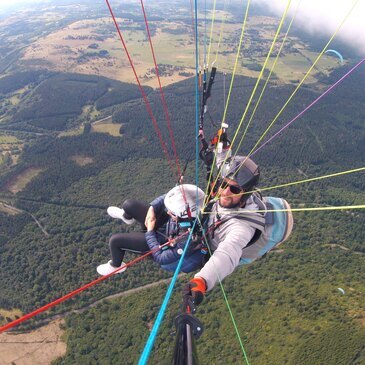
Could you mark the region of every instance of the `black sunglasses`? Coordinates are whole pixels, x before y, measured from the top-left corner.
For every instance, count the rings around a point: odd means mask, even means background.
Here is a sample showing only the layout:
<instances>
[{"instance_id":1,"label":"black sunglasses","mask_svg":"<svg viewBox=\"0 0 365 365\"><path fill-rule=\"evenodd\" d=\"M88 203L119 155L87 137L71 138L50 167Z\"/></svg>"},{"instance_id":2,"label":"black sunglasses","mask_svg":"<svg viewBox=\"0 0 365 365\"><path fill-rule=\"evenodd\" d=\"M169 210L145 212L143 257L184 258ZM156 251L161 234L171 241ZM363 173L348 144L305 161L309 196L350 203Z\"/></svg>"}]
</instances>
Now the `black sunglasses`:
<instances>
[{"instance_id":1,"label":"black sunglasses","mask_svg":"<svg viewBox=\"0 0 365 365\"><path fill-rule=\"evenodd\" d=\"M240 194L244 191L238 186L229 184L229 183L224 180L219 180L218 182L218 186L223 190L227 188L228 187L232 194L238 195L236 194Z\"/></svg>"}]
</instances>

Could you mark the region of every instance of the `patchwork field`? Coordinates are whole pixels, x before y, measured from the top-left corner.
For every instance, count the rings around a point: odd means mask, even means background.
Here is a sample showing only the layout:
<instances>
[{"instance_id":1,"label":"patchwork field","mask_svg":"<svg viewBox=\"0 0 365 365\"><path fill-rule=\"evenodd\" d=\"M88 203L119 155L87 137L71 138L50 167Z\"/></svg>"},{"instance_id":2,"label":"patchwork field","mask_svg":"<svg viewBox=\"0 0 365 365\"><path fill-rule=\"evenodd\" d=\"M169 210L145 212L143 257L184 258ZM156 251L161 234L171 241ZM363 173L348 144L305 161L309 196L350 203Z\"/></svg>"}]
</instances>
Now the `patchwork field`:
<instances>
[{"instance_id":1,"label":"patchwork field","mask_svg":"<svg viewBox=\"0 0 365 365\"><path fill-rule=\"evenodd\" d=\"M8 148L11 144L17 144L21 142L14 136L6 135L0 135L0 148L4 149Z\"/></svg>"},{"instance_id":2,"label":"patchwork field","mask_svg":"<svg viewBox=\"0 0 365 365\"><path fill-rule=\"evenodd\" d=\"M15 319L23 314L20 310L14 309L16 310L9 310L1 309L0 307L0 324L2 324L6 323L6 319L14 320Z\"/></svg>"},{"instance_id":3,"label":"patchwork field","mask_svg":"<svg viewBox=\"0 0 365 365\"><path fill-rule=\"evenodd\" d=\"M94 161L91 157L79 155L75 155L77 156L72 156L71 159L73 161L80 166L84 166L93 163Z\"/></svg>"},{"instance_id":4,"label":"patchwork field","mask_svg":"<svg viewBox=\"0 0 365 365\"><path fill-rule=\"evenodd\" d=\"M53 70L100 75L123 81L135 83L135 77L110 18L106 17L75 22L40 39L27 48L21 61L25 65L41 65ZM167 85L195 75L195 42L190 28L182 22L151 21L150 23L153 44L162 84ZM247 29L244 35L236 74L257 77L269 50L278 23L278 19L262 16L258 16L248 20ZM209 65L214 61L220 71L232 72L235 63L237 50L241 33L241 23L228 23L225 13L221 12L216 15L211 41L209 31L206 49ZM143 24L124 18L117 18L120 28L137 73L143 84L156 88L158 87L151 51ZM280 59L274 72L277 78L285 82L297 82L303 78L318 54L310 51L302 41L295 37L289 37L283 49ZM309 76L307 82L315 82L317 72L326 73L340 64L336 58L326 55ZM280 46L281 38L275 47L273 57ZM198 31L202 34L205 30L201 26ZM199 55L201 65L203 55ZM203 51L204 44L200 45Z\"/></svg>"},{"instance_id":5,"label":"patchwork field","mask_svg":"<svg viewBox=\"0 0 365 365\"><path fill-rule=\"evenodd\" d=\"M91 131L94 132L103 133L107 133L113 136L117 136L116 137L120 136L120 132L121 124L109 123L96 123L98 124L93 124L92 127Z\"/></svg>"},{"instance_id":6,"label":"patchwork field","mask_svg":"<svg viewBox=\"0 0 365 365\"><path fill-rule=\"evenodd\" d=\"M0 134L0 166L4 164L7 166L15 165L24 146L23 142L14 136L10 135Z\"/></svg>"},{"instance_id":7,"label":"patchwork field","mask_svg":"<svg viewBox=\"0 0 365 365\"><path fill-rule=\"evenodd\" d=\"M38 168L29 168L25 170L20 174L10 181L6 187L7 190L15 194L24 189L27 184L35 177L40 173L42 172L42 169Z\"/></svg>"},{"instance_id":8,"label":"patchwork field","mask_svg":"<svg viewBox=\"0 0 365 365\"><path fill-rule=\"evenodd\" d=\"M52 322L47 325L28 333L23 333L17 334L11 333L6 333L0 334L0 354L1 364L8 364L27 365L32 364L45 365L49 365L52 361L66 353L66 345L61 339L63 332L60 327L63 322L64 321L59 319Z\"/></svg>"},{"instance_id":9,"label":"patchwork field","mask_svg":"<svg viewBox=\"0 0 365 365\"><path fill-rule=\"evenodd\" d=\"M135 78L122 49L122 45L114 30L110 26L110 18L102 18L95 20L88 20L76 22L39 40L28 47L22 60L27 64L34 64L47 65L47 68L58 71L100 75L127 82L134 82ZM141 25L132 23L128 25L130 30L123 32L132 58L135 60L135 65L139 77L143 78L146 85L157 87L155 79L150 73L153 63L148 43L145 38L145 32L139 29ZM178 61L181 52L187 53L185 47L177 51L181 44L176 42L172 39L166 43L167 34L165 34L154 37L154 41L159 63L174 63L173 53ZM184 79L184 76L179 75L179 70L174 70L168 75L162 75L164 85ZM122 24L124 19L118 19Z\"/></svg>"}]
</instances>

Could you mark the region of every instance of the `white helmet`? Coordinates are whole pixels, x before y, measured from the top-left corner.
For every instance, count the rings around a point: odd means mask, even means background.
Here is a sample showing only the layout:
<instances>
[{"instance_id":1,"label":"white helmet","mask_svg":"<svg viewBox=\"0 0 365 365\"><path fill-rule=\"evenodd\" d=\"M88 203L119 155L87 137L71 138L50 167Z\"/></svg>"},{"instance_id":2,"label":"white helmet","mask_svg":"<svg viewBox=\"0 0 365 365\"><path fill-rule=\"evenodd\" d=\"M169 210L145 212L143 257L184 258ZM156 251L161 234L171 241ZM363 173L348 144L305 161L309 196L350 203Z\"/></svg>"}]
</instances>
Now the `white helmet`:
<instances>
[{"instance_id":1,"label":"white helmet","mask_svg":"<svg viewBox=\"0 0 365 365\"><path fill-rule=\"evenodd\" d=\"M188 218L186 203L188 203L191 213L191 217L197 217L197 211L201 210L203 206L205 194L201 189L194 185L188 184L182 184L171 189L166 195L164 201L165 207L175 215L180 218Z\"/></svg>"}]
</instances>

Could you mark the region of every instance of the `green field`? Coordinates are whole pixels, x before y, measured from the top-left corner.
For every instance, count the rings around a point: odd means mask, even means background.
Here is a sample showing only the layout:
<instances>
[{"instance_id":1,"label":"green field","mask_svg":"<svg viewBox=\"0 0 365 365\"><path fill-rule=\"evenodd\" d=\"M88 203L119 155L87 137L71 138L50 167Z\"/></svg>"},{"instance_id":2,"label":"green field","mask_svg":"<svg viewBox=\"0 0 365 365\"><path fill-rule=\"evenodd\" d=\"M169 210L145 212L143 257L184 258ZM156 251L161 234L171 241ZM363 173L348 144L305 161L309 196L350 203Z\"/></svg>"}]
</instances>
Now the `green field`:
<instances>
[{"instance_id":1,"label":"green field","mask_svg":"<svg viewBox=\"0 0 365 365\"><path fill-rule=\"evenodd\" d=\"M13 193L16 193L23 190L31 181L33 179L42 172L42 168L32 168L30 167L18 175L10 182L7 189Z\"/></svg>"},{"instance_id":2,"label":"green field","mask_svg":"<svg viewBox=\"0 0 365 365\"><path fill-rule=\"evenodd\" d=\"M100 18L75 22L66 28L50 34L33 45L35 54L27 51L22 61L31 62L47 62L50 69L61 71L73 70L80 73L95 74L135 83L135 79L123 50L119 37L114 31L110 32L110 23L107 18ZM193 72L195 68L195 44L191 24L186 24L177 17L173 20L150 20L152 39L157 63L176 67L175 74L163 80L165 85L181 80L177 74L181 70ZM204 27L200 22L198 27L199 41L199 63L202 68L204 59L211 65L214 60L219 71L232 73L234 69L242 26L236 14L237 21L233 23L233 15L228 12L218 11L214 18L214 27ZM272 44L279 20L269 16L254 16L248 18L235 74L257 77ZM310 50L309 44L289 34L274 73L281 82L296 83L303 78L318 54ZM153 60L145 29L141 22L129 22L122 18L118 18L121 31L139 77L146 78L151 86L158 87L150 81L156 77L149 71L154 68ZM327 74L331 70L340 66L336 58L327 56L313 70L306 81L313 84L318 78L315 73ZM102 41L88 40L84 38L91 33L104 38ZM108 55L106 58L97 55L100 50L107 51ZM283 38L283 31L275 47L277 51ZM258 70L244 66L248 64L257 64ZM13 105L18 102L16 95L12 100ZM151 7L156 11L161 8L157 5ZM207 16L208 22L212 15L211 11ZM167 10L162 9L163 14L167 15ZM184 11L180 8L182 17ZM63 47L57 47L58 42Z\"/></svg>"},{"instance_id":3,"label":"green field","mask_svg":"<svg viewBox=\"0 0 365 365\"><path fill-rule=\"evenodd\" d=\"M121 126L120 124L108 123L99 123L97 124L93 124L92 127L92 132L103 133L107 133L113 136L117 136L116 137L120 136L120 132L119 131Z\"/></svg>"},{"instance_id":4,"label":"green field","mask_svg":"<svg viewBox=\"0 0 365 365\"><path fill-rule=\"evenodd\" d=\"M8 135L1 135L0 133L0 144L18 144L22 142L14 136ZM1 145L0 147L1 149Z\"/></svg>"}]
</instances>

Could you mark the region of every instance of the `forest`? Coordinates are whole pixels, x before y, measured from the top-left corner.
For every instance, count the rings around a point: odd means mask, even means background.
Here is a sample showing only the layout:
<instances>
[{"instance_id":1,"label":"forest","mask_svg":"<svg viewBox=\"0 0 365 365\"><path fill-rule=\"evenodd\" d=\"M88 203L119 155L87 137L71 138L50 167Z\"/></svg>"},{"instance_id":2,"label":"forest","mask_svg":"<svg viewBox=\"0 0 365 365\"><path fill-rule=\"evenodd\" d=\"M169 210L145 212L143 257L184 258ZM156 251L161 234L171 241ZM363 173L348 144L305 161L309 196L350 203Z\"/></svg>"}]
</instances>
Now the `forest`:
<instances>
[{"instance_id":1,"label":"forest","mask_svg":"<svg viewBox=\"0 0 365 365\"><path fill-rule=\"evenodd\" d=\"M0 198L25 212L16 216L0 212L0 308L8 309L19 308L25 313L39 307L96 278L96 266L108 259L108 237L113 233L139 229L134 226L124 226L108 217L105 209L110 205L119 205L130 196L149 202L175 185L176 177L169 168L137 87L102 78L72 74L27 74L15 84L19 87L32 83L32 87L22 108L14 112L7 126L27 130L33 127L51 131L70 127L80 114L84 105L91 103L102 113L111 112L114 123L125 123L123 135L118 137L97 133L84 133L76 136L60 137L53 133L41 135L25 144L19 163L0 177ZM224 285L252 364L361 364L365 360L364 302L364 213L357 211L296 212L294 233L279 252L274 252L249 266L242 268L225 280ZM365 72L360 70L326 98L325 102L308 112L281 136L254 157L262 169L261 188L347 170L362 166L365 147L362 114L364 95L359 92L365 81ZM106 301L79 314L66 316L67 355L54 364L87 364L136 363L167 287L163 286L110 301ZM207 295L197 314L207 329L198 345L201 363L241 363L242 354L218 286ZM284 197L295 207L332 206L363 204L364 173L350 175L269 191L265 194ZM164 88L181 165L188 163L185 182L194 182L195 147L194 80L190 79ZM149 260L145 260L129 269L121 276L114 277L22 326L23 331L39 325L49 316L84 307L109 295L170 277ZM240 149L247 154L294 88L272 83ZM173 318L179 309L181 286L187 281L186 276L180 280L156 345L152 363L163 363L170 357L174 341ZM253 79L237 76L227 118L229 137L233 136L254 83ZM271 133L275 132L318 96L318 91L305 87L290 105ZM209 111L215 124L219 125L223 110L222 75L218 73L209 104ZM20 192L13 194L6 189L10 180L29 167L37 167L43 171ZM169 137L158 92L146 88L151 106L166 142ZM83 165L75 162L74 156L88 157L93 162ZM329 85L340 76L336 72L321 81ZM29 212L37 218L49 235L44 234L30 217ZM213 135L215 128L207 118L206 136ZM3 93L12 91L8 79L0 87ZM68 112L58 116L56 101ZM204 167L201 163L200 185L204 187ZM345 288L346 295L339 294L337 287Z\"/></svg>"},{"instance_id":2,"label":"forest","mask_svg":"<svg viewBox=\"0 0 365 365\"><path fill-rule=\"evenodd\" d=\"M29 71L12 74L0 79L0 94L7 94L28 86L30 91L22 94L21 103L6 110L6 118L1 125L2 129L11 129L27 131L61 131L82 123L83 108L88 105L93 105L97 111L118 104L124 103L131 100L140 98L140 92L137 86L97 76L43 72L39 71ZM151 92L152 88L145 88L146 95Z\"/></svg>"}]
</instances>

